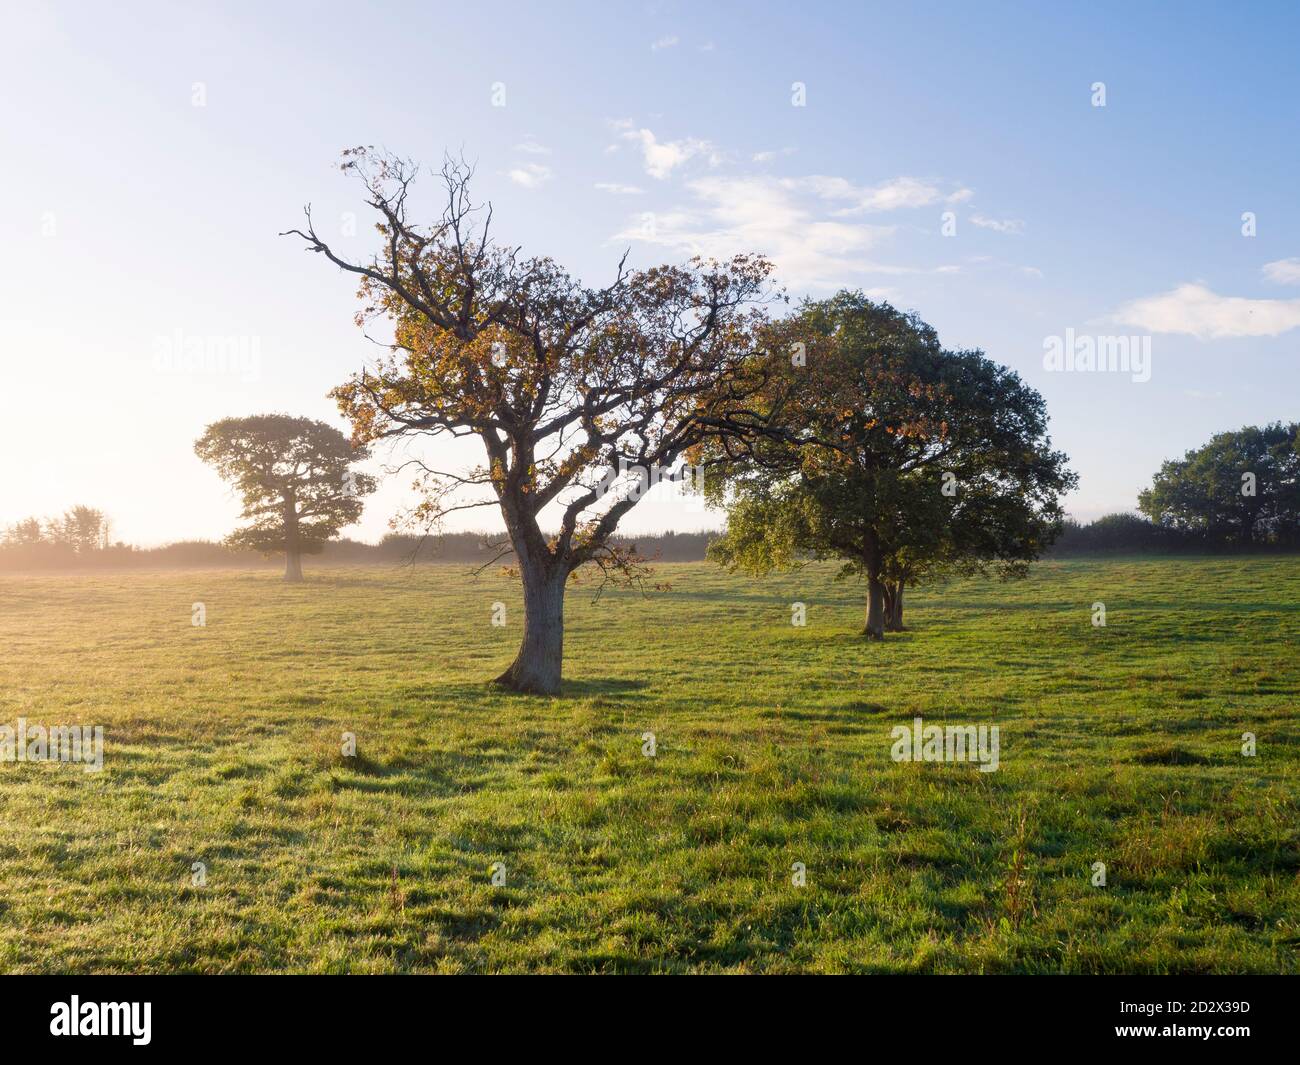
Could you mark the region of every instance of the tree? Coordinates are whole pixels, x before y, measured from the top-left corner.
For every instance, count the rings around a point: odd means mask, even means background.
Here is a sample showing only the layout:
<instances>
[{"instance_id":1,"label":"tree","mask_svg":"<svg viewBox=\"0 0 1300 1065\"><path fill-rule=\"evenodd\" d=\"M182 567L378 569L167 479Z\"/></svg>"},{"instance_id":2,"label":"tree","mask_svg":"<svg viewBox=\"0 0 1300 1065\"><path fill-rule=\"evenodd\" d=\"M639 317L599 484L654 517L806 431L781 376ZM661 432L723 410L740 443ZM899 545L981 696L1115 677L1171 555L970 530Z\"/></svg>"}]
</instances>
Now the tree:
<instances>
[{"instance_id":1,"label":"tree","mask_svg":"<svg viewBox=\"0 0 1300 1065\"><path fill-rule=\"evenodd\" d=\"M3 541L6 546L29 547L43 543L45 539L40 519L35 517L30 517L21 520L7 527L3 535Z\"/></svg>"},{"instance_id":2,"label":"tree","mask_svg":"<svg viewBox=\"0 0 1300 1065\"><path fill-rule=\"evenodd\" d=\"M235 487L243 499L242 517L250 523L226 537L228 546L254 549L268 554L283 552L286 558L285 581L302 581L301 555L316 553L344 527L358 520L363 508L362 497L376 490L375 478L351 468L369 455L365 448L355 448L340 431L323 422L281 414L222 419L209 425L195 444L195 453Z\"/></svg>"},{"instance_id":3,"label":"tree","mask_svg":"<svg viewBox=\"0 0 1300 1065\"><path fill-rule=\"evenodd\" d=\"M1192 534L1210 544L1247 546L1257 543L1293 543L1300 538L1300 453L1297 449L1297 424L1274 423L1263 427L1247 426L1238 431L1219 433L1200 448L1189 450L1181 460L1166 460L1154 477L1152 486L1139 494L1139 509L1162 527Z\"/></svg>"},{"instance_id":4,"label":"tree","mask_svg":"<svg viewBox=\"0 0 1300 1065\"><path fill-rule=\"evenodd\" d=\"M48 524L46 537L50 543L64 545L80 556L107 547L112 523L102 511L85 505L75 505L64 513L62 517L51 520Z\"/></svg>"},{"instance_id":5,"label":"tree","mask_svg":"<svg viewBox=\"0 0 1300 1065\"><path fill-rule=\"evenodd\" d=\"M334 391L358 442L409 436L477 437L487 462L471 471L436 470L417 462L425 495L415 517L433 526L451 511L480 506L499 507L524 588L524 631L520 651L497 683L520 692L556 693L562 673L564 591L571 573L588 562L600 567L608 580L631 576L635 562L611 540L619 522L638 501L649 477L672 470L688 449L709 438L744 435L762 429L746 401L763 383L752 355L754 330L761 320L770 265L760 257L740 255L724 263L696 259L684 267L663 266L632 272L621 261L611 285L587 288L546 257L527 258L491 238L492 209L481 212L469 200L469 168L449 160L441 170L446 204L437 222L425 227L408 219L408 198L416 171L412 164L362 148L344 152L343 169L359 177L376 218L381 247L371 258L352 262L337 254L313 228L309 207L305 230L290 230L313 251L360 279L359 325L380 318L393 327L390 353ZM543 511L559 528L552 536L542 532Z\"/></svg>"},{"instance_id":6,"label":"tree","mask_svg":"<svg viewBox=\"0 0 1300 1065\"><path fill-rule=\"evenodd\" d=\"M773 435L728 453L727 476L705 487L715 502L728 504L728 530L710 549L711 556L730 568L759 573L811 559L842 559L842 575L864 574L869 588L864 634L871 640L903 626L903 588L943 572L993 569L1016 576L1052 541L1063 519L1059 497L1076 483L1063 454L1050 450L1043 400L1014 374L975 351L944 351L933 329L917 317L844 291L829 300L805 303L797 315L781 324L779 344L783 349L797 336L807 364L788 368L789 384L772 404L773 414L802 430L801 444Z\"/></svg>"}]
</instances>

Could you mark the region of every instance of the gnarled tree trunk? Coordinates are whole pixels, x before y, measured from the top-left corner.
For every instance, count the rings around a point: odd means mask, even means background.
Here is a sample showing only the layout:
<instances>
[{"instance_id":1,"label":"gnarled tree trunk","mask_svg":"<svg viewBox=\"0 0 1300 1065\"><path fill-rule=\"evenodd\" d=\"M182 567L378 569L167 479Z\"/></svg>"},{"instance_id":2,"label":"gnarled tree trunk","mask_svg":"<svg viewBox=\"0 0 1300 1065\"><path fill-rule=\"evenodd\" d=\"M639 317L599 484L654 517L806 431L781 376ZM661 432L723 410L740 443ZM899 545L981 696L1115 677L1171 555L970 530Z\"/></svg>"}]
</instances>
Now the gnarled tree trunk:
<instances>
[{"instance_id":1,"label":"gnarled tree trunk","mask_svg":"<svg viewBox=\"0 0 1300 1065\"><path fill-rule=\"evenodd\" d=\"M495 683L515 691L548 695L559 694L561 681L563 640L563 604L568 572L566 567L529 562L521 565L524 594L524 635L522 644L514 661L508 669L496 679Z\"/></svg>"},{"instance_id":2,"label":"gnarled tree trunk","mask_svg":"<svg viewBox=\"0 0 1300 1065\"><path fill-rule=\"evenodd\" d=\"M301 582L303 578L301 559L301 552L296 549L286 549L286 564L284 576L284 580L288 582Z\"/></svg>"}]
</instances>

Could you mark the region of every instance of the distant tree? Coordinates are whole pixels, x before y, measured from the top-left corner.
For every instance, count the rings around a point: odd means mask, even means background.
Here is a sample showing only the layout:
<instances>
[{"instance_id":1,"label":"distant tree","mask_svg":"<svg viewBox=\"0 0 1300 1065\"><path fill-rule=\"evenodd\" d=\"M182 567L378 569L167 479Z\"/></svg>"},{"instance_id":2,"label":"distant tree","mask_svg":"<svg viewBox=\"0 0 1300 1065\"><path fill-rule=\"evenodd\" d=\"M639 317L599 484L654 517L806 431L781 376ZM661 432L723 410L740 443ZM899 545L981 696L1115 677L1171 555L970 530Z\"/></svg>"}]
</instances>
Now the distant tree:
<instances>
[{"instance_id":1,"label":"distant tree","mask_svg":"<svg viewBox=\"0 0 1300 1065\"><path fill-rule=\"evenodd\" d=\"M45 537L49 543L65 545L78 555L82 556L107 548L112 524L102 511L83 505L75 505L58 518L51 520L47 525Z\"/></svg>"},{"instance_id":2,"label":"distant tree","mask_svg":"<svg viewBox=\"0 0 1300 1065\"><path fill-rule=\"evenodd\" d=\"M822 302L810 302L779 327L781 349L800 336L806 363L788 368L790 382L772 407L782 422L798 426L813 443L768 437L728 454L727 475L705 488L715 501L728 504L728 529L710 548L710 556L729 567L759 573L810 558L843 560L842 575L861 574L868 580L868 603L864 633L871 640L903 625L903 588L943 572L997 569L1007 576L1019 574L1054 539L1063 518L1059 497L1076 483L1063 454L1050 449L1043 399L1016 376L976 351L944 351L933 329L916 317L847 291Z\"/></svg>"},{"instance_id":3,"label":"distant tree","mask_svg":"<svg viewBox=\"0 0 1300 1065\"><path fill-rule=\"evenodd\" d=\"M21 520L7 527L3 535L3 543L8 546L23 547L30 547L46 541L40 519L33 517Z\"/></svg>"},{"instance_id":4,"label":"distant tree","mask_svg":"<svg viewBox=\"0 0 1300 1065\"><path fill-rule=\"evenodd\" d=\"M1248 426L1236 431L1216 434L1205 446L1187 451L1182 460L1166 460L1154 477L1152 486L1139 494L1139 509L1161 526L1194 534L1210 545L1289 544L1300 540L1300 454L1297 450L1297 424L1272 423L1263 427Z\"/></svg>"},{"instance_id":5,"label":"distant tree","mask_svg":"<svg viewBox=\"0 0 1300 1065\"><path fill-rule=\"evenodd\" d=\"M224 419L210 424L195 444L195 453L235 487L244 500L242 516L250 523L226 537L227 546L252 549L268 554L283 552L286 558L285 581L302 580L301 555L317 553L346 526L360 519L364 497L375 490L375 478L351 468L369 455L364 448L354 448L343 434L327 423L280 414Z\"/></svg>"},{"instance_id":6,"label":"distant tree","mask_svg":"<svg viewBox=\"0 0 1300 1065\"><path fill-rule=\"evenodd\" d=\"M608 580L637 576L635 560L612 538L620 520L638 502L650 474L672 470L690 448L709 438L743 435L761 429L746 401L763 382L751 354L771 266L754 255L628 272L621 262L611 285L586 288L548 258L520 259L518 250L490 239L491 211L477 218L467 193L468 169L450 161L442 168L446 208L430 227L408 219L408 197L415 168L403 161L358 148L345 153L344 169L360 177L381 238L377 254L355 262L342 257L314 229L308 209L306 229L290 231L336 266L360 278L361 323L380 317L393 328L392 354L334 391L360 442L411 436L478 437L487 464L464 472L423 469L426 496L414 516L433 527L452 510L499 506L524 587L523 641L515 660L496 682L517 691L557 693L562 675L564 593L571 574L586 562L600 566ZM557 532L547 536L540 522L548 506Z\"/></svg>"}]
</instances>

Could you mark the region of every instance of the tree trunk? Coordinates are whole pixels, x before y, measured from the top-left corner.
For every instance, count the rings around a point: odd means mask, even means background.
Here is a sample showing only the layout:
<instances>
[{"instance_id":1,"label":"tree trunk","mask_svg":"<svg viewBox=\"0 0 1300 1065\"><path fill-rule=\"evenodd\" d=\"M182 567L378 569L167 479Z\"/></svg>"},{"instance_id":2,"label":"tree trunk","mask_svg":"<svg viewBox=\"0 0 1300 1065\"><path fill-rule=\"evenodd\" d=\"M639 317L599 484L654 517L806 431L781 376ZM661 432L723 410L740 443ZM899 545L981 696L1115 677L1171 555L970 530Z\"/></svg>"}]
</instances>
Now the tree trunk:
<instances>
[{"instance_id":1,"label":"tree trunk","mask_svg":"<svg viewBox=\"0 0 1300 1065\"><path fill-rule=\"evenodd\" d=\"M554 695L559 693L561 681L563 638L563 605L568 573L563 567L549 568L536 564L520 565L524 588L524 635L521 647L513 663L495 682L511 690L535 694Z\"/></svg>"},{"instance_id":2,"label":"tree trunk","mask_svg":"<svg viewBox=\"0 0 1300 1065\"><path fill-rule=\"evenodd\" d=\"M885 584L877 577L868 577L868 604L864 634L868 640L883 639L885 622Z\"/></svg>"},{"instance_id":3,"label":"tree trunk","mask_svg":"<svg viewBox=\"0 0 1300 1065\"><path fill-rule=\"evenodd\" d=\"M285 491L283 502L284 544L286 563L284 578L285 582L301 582L303 578L301 562L301 544L298 528L298 516L295 493L291 487Z\"/></svg>"},{"instance_id":4,"label":"tree trunk","mask_svg":"<svg viewBox=\"0 0 1300 1065\"><path fill-rule=\"evenodd\" d=\"M889 593L887 605L886 627L888 631L904 631L903 616L904 584L901 580L892 584Z\"/></svg>"}]
</instances>

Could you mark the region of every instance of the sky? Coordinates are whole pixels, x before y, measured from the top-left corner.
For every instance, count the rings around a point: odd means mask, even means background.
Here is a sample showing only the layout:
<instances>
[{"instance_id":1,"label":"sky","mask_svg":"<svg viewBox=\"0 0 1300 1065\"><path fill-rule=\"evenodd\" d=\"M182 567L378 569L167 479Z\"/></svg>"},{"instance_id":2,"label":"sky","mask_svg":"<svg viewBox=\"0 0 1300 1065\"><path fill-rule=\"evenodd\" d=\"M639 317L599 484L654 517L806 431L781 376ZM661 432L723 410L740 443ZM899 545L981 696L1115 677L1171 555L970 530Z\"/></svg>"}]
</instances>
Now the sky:
<instances>
[{"instance_id":1,"label":"sky","mask_svg":"<svg viewBox=\"0 0 1300 1065\"><path fill-rule=\"evenodd\" d=\"M341 149L373 144L436 168L448 150L475 163L474 198L492 203L498 237L554 258L587 284L607 284L624 249L633 267L746 250L768 254L792 297L859 289L920 314L949 348L977 348L1016 371L1046 399L1053 438L1081 479L1066 508L1082 521L1132 507L1160 464L1222 431L1300 415L1300 135L1300 8L1293 4L517 3L485 4L10 3L0 44L0 248L0 525L86 503L111 515L115 538L144 545L225 535L237 521L239 501L191 449L206 423L227 416L280 411L345 425L327 393L378 354L354 323L355 283L281 232L299 224L306 203L342 252L365 256L373 239L355 183L336 169ZM658 489L623 521L627 532L716 527L721 516ZM405 477L388 477L349 536L376 540L412 495ZM1051 355L1109 343L1130 336L1135 360L1101 372ZM478 463L475 446L425 443L413 451L437 462ZM473 510L449 528L499 528L491 511ZM195 366L174 355L199 350L211 355Z\"/></svg>"}]
</instances>

